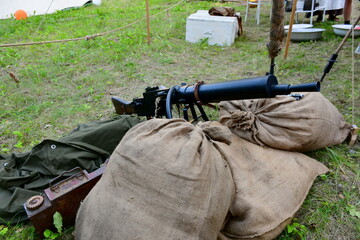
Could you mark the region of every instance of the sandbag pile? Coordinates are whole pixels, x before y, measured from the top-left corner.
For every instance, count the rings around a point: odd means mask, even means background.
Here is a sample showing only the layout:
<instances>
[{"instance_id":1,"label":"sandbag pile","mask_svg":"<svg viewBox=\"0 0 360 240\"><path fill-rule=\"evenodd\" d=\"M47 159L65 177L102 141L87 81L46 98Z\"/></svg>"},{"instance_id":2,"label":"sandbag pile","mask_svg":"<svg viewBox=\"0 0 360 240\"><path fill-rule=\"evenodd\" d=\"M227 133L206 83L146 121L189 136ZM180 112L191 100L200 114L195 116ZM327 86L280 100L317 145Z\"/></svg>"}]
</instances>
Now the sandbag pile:
<instances>
[{"instance_id":1,"label":"sandbag pile","mask_svg":"<svg viewBox=\"0 0 360 240\"><path fill-rule=\"evenodd\" d=\"M77 215L75 230L77 239L233 239L271 239L278 235L289 222L304 200L316 176L328 171L324 165L302 154L274 149L265 148L249 142L230 132L228 128L217 122L205 122L194 126L181 119L154 119L137 125L129 130L113 153L103 176L84 201Z\"/></svg>"},{"instance_id":2,"label":"sandbag pile","mask_svg":"<svg viewBox=\"0 0 360 240\"><path fill-rule=\"evenodd\" d=\"M328 170L323 164L301 153L286 151L259 146L243 139L233 133L232 138L232 142L230 146L222 145L221 148L230 166L235 184L236 190L235 198L229 211L229 217L220 234L218 239L273 239L282 232L286 225L290 223L294 215L301 206L313 182L318 175L326 173Z\"/></svg>"},{"instance_id":3,"label":"sandbag pile","mask_svg":"<svg viewBox=\"0 0 360 240\"><path fill-rule=\"evenodd\" d=\"M305 152L322 148L342 143L349 135L351 130L351 125L345 122L344 119L335 106L320 93L302 93L304 96L300 101L290 96L279 96L275 98L266 99L244 100L229 101L220 103L220 122L228 127L237 135L261 146L268 146L274 148L292 151Z\"/></svg>"},{"instance_id":4,"label":"sandbag pile","mask_svg":"<svg viewBox=\"0 0 360 240\"><path fill-rule=\"evenodd\" d=\"M235 189L231 171L228 163L218 145L221 141L225 145L229 144L231 132L228 128L220 125L213 126L209 122L196 127L182 119L155 119L136 125L126 134L112 155L106 170L101 179L88 195L82 204L78 212L76 222L76 239L120 239L124 240L129 239L204 239L208 240L216 239L222 227L235 194Z\"/></svg>"}]
</instances>

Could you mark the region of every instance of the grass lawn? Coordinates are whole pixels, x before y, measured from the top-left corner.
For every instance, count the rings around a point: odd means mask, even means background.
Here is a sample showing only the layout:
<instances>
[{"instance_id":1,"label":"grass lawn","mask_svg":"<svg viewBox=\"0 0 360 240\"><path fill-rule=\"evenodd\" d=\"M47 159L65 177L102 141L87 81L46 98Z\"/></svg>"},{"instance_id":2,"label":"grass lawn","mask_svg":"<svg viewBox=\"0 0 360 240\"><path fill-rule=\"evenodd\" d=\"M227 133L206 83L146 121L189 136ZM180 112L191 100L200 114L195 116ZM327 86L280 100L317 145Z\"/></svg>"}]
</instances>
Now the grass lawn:
<instances>
[{"instance_id":1,"label":"grass lawn","mask_svg":"<svg viewBox=\"0 0 360 240\"><path fill-rule=\"evenodd\" d=\"M107 119L115 115L110 99L113 94L128 100L140 96L147 86L163 85L168 87L185 82L191 84L201 80L210 83L265 75L269 70L270 63L266 46L269 40L270 20L270 4L263 4L261 12L261 22L258 26L255 21L255 9L250 9L250 15L247 22L243 22L244 33L230 47L210 46L206 43L190 44L185 41L186 17L200 9L207 10L214 6L233 6L244 18L245 8L244 2L186 1L172 9L156 16L151 19L151 44L147 45L146 25L144 21L122 30L93 39L62 43L0 48L0 153L22 152L28 150L44 139L57 139L68 133L80 123ZM277 239L360 239L360 189L359 142L352 148L345 144L307 153L327 166L333 171L317 179L303 205L292 222ZM104 0L101 6L89 6L41 16L33 16L21 21L12 19L0 20L0 44L11 43L45 41L82 37L118 28L145 17L145 0ZM285 61L282 53L276 59L275 73L280 83L297 84L319 80L330 56L335 52L343 38L334 34L331 26L336 22L324 21L313 25L327 29L319 41L291 42L288 56ZM352 39L345 43L333 68L322 83L321 91L339 110L349 123L360 125L360 88L359 84L360 68L360 54L353 55ZM0 225L0 239L35 239L34 229L28 224L20 224L16 226ZM175 4L177 0L150 0L150 13L155 14ZM353 20L359 15L360 1L353 1ZM59 237L59 239L72 239L71 229ZM310 22L301 14L299 20L305 23ZM290 13L286 13L285 21L288 25ZM355 88L352 92L352 79L354 74ZM359 38L355 38L355 47L359 46ZM9 73L13 73L18 81L10 77Z\"/></svg>"}]
</instances>

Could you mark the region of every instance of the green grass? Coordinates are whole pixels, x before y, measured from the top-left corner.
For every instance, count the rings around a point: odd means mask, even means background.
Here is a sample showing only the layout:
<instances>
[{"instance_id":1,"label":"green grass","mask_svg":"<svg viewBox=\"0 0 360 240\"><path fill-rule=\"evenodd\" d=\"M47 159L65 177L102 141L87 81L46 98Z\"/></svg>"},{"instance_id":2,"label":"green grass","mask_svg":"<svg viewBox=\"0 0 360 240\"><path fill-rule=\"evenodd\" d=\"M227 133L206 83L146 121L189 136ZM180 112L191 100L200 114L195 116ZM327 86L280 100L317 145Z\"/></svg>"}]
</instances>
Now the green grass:
<instances>
[{"instance_id":1,"label":"green grass","mask_svg":"<svg viewBox=\"0 0 360 240\"><path fill-rule=\"evenodd\" d=\"M200 9L209 9L214 6L232 6L244 16L245 12L245 4L207 1L190 1L180 5L169 11L151 19L151 44L147 45L145 21L132 27L92 40L53 44L0 48L0 150L5 153L28 150L45 138L56 139L70 132L77 124L111 117L115 114L110 101L111 95L116 95L128 100L140 96L146 86L164 85L169 87L183 82L192 83L199 81L216 82L264 75L269 69L269 62L266 44L269 40L269 5L263 5L260 26L255 23L255 10L251 8L248 22L243 22L244 34L230 47L209 46L205 43L190 44L185 41L185 31L186 17ZM312 239L359 239L360 235L358 211L360 202L359 187L359 145L350 148L345 144L309 153L310 156L326 164L333 171L316 181L302 207L296 215L296 220L280 235L278 239ZM0 43L10 43L54 40L81 37L121 27L145 16L145 1L135 0L107 0L99 7L91 6L40 16L34 16L22 21L12 19L0 20ZM291 43L288 57L285 61L282 54L276 58L276 75L280 83L296 84L318 80L328 60L343 39L334 35L330 26L335 23L326 21L314 25L326 29L322 39L315 41ZM355 96L351 95L352 63L351 40L348 40L339 55L338 61L323 82L321 91L339 110L348 122L360 125L359 68L355 69ZM0 226L0 238L11 239L32 239L35 235L32 227L27 224L15 226ZM176 3L178 1L152 0L150 4L152 15ZM21 83L16 83L8 74L13 71ZM355 100L355 114L352 116L352 96ZM360 56L355 54L355 66L359 66ZM71 233L61 235L65 239L73 238ZM359 8L359 2L355 0L355 6ZM290 18L287 13L286 22Z\"/></svg>"}]
</instances>

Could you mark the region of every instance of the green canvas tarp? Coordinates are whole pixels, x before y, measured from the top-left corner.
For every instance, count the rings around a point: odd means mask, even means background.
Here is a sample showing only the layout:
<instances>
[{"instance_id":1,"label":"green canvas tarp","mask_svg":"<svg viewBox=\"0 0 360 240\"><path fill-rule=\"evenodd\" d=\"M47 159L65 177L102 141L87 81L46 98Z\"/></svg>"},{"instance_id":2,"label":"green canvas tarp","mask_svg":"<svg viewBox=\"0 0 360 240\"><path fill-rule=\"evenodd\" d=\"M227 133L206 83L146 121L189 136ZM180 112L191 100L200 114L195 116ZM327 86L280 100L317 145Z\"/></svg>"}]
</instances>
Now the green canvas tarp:
<instances>
[{"instance_id":1,"label":"green canvas tarp","mask_svg":"<svg viewBox=\"0 0 360 240\"><path fill-rule=\"evenodd\" d=\"M51 180L65 171L78 167L89 172L96 170L111 154L127 131L135 125L142 121L135 117L122 115L109 120L89 123L85 124L81 124L68 135L57 140L44 140L29 151L24 153L0 154L0 224L9 223L15 224L27 219L23 205L28 198L38 194L48 187Z\"/></svg>"}]
</instances>

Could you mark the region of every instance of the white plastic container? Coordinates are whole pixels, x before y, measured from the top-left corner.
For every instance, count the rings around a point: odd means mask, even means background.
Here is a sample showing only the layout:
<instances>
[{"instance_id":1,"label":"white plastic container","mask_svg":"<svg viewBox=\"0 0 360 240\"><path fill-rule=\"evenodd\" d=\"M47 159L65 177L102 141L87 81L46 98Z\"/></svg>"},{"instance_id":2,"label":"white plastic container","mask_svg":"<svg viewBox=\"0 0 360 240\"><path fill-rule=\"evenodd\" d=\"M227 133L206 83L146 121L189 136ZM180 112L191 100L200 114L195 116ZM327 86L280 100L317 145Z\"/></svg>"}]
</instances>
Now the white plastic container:
<instances>
[{"instance_id":1,"label":"white plastic container","mask_svg":"<svg viewBox=\"0 0 360 240\"><path fill-rule=\"evenodd\" d=\"M353 25L336 24L337 25L332 25L333 29L335 34L339 36L345 36L349 30L352 26ZM354 37L359 37L360 35L360 25L356 25L353 31L354 31ZM351 38L352 36L352 32L349 37Z\"/></svg>"},{"instance_id":2,"label":"white plastic container","mask_svg":"<svg viewBox=\"0 0 360 240\"><path fill-rule=\"evenodd\" d=\"M196 13L192 14L187 18L186 25L186 41L192 43L196 43L202 41L207 41L209 45L229 46L233 44L238 32L238 23L236 17L218 16L212 16L208 14L208 11L204 10L200 10Z\"/></svg>"}]
</instances>

